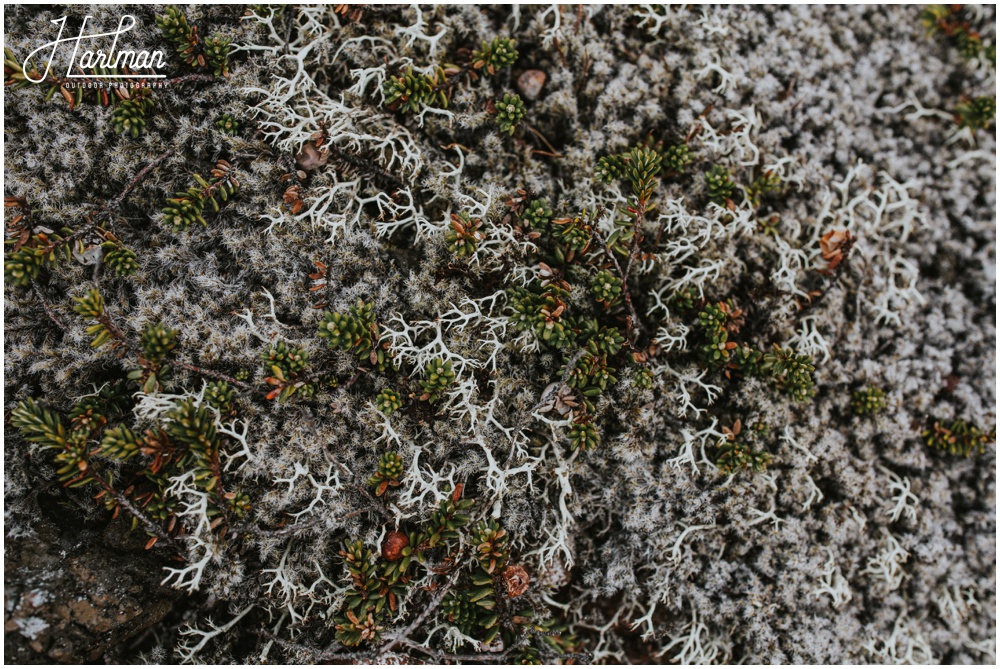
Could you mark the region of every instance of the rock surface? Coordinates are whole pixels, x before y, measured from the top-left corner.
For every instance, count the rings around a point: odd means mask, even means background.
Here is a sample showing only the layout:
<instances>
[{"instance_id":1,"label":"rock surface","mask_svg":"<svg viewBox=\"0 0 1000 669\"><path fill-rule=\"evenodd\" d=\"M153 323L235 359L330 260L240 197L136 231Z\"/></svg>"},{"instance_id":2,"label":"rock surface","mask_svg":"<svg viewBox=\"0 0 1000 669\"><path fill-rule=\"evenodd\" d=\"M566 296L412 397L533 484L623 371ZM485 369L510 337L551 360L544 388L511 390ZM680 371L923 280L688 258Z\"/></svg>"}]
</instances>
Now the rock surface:
<instances>
[{"instance_id":1,"label":"rock surface","mask_svg":"<svg viewBox=\"0 0 1000 669\"><path fill-rule=\"evenodd\" d=\"M99 661L108 649L133 637L164 618L171 609L178 592L159 587L160 565L155 557L147 554L110 549L100 535L87 531L69 535L53 524L43 520L34 537L8 539L5 557L4 655L7 663L79 663Z\"/></svg>"}]
</instances>

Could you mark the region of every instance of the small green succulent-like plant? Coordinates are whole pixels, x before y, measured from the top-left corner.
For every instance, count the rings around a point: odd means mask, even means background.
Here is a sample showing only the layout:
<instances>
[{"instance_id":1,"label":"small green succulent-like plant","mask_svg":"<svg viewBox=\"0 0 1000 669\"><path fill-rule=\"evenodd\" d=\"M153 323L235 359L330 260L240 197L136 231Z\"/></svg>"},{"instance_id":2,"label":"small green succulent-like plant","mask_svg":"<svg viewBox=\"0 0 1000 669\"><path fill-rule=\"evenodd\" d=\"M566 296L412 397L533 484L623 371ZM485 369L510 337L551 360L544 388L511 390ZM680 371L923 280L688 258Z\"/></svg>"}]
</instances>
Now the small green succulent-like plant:
<instances>
[{"instance_id":1,"label":"small green succulent-like plant","mask_svg":"<svg viewBox=\"0 0 1000 669\"><path fill-rule=\"evenodd\" d=\"M226 203L239 189L240 185L230 164L224 160L218 160L207 180L198 174L191 175L196 183L185 191L176 193L174 197L168 199L162 211L165 222L176 232L186 232L193 224L199 223L207 227L207 222L204 216L206 209L210 209L213 213L219 212L221 207L220 202Z\"/></svg>"},{"instance_id":2,"label":"small green succulent-like plant","mask_svg":"<svg viewBox=\"0 0 1000 669\"><path fill-rule=\"evenodd\" d=\"M307 372L309 364L307 351L297 347L289 346L283 341L279 340L260 356L269 375L264 380L273 387L266 397L270 400L277 398L279 402L289 398L296 393L301 397L311 397L317 391L317 385L314 378Z\"/></svg>"},{"instance_id":3,"label":"small green succulent-like plant","mask_svg":"<svg viewBox=\"0 0 1000 669\"><path fill-rule=\"evenodd\" d=\"M741 469L759 472L764 471L771 460L770 455L764 452L756 451L743 442L734 440L727 440L720 446L716 455L716 465L723 474L731 474Z\"/></svg>"},{"instance_id":4,"label":"small green succulent-like plant","mask_svg":"<svg viewBox=\"0 0 1000 669\"><path fill-rule=\"evenodd\" d=\"M662 146L649 140L624 153L602 157L598 161L595 172L595 177L605 183L623 180L628 183L637 204L644 206L650 199L657 185L664 166L664 155L661 151Z\"/></svg>"},{"instance_id":5,"label":"small green succulent-like plant","mask_svg":"<svg viewBox=\"0 0 1000 669\"><path fill-rule=\"evenodd\" d=\"M744 342L730 350L729 363L728 368L739 371L743 376L758 377L763 375L762 365L764 360L764 353L758 349Z\"/></svg>"},{"instance_id":6,"label":"small green succulent-like plant","mask_svg":"<svg viewBox=\"0 0 1000 669\"><path fill-rule=\"evenodd\" d=\"M356 304L350 307L347 313L325 313L319 323L319 336L327 340L329 344L335 348L354 353L360 356L366 356L373 347L375 321L373 304L359 300Z\"/></svg>"},{"instance_id":7,"label":"small green succulent-like plant","mask_svg":"<svg viewBox=\"0 0 1000 669\"><path fill-rule=\"evenodd\" d=\"M572 367L568 369L564 366L564 373L568 374L566 382L569 387L579 390L589 410L594 409L589 400L602 393L618 382L614 374L617 370L608 364L608 355L599 349L599 341L595 339L588 342L582 354L577 357Z\"/></svg>"},{"instance_id":8,"label":"small green succulent-like plant","mask_svg":"<svg viewBox=\"0 0 1000 669\"><path fill-rule=\"evenodd\" d=\"M102 454L110 458L123 461L138 455L141 451L141 440L126 426L120 426L106 431L101 441L100 448Z\"/></svg>"},{"instance_id":9,"label":"small green succulent-like plant","mask_svg":"<svg viewBox=\"0 0 1000 669\"><path fill-rule=\"evenodd\" d=\"M587 220L587 212L583 211L579 215L568 218L552 219L556 237L562 241L571 252L583 252L591 245L592 227Z\"/></svg>"},{"instance_id":10,"label":"small green succulent-like plant","mask_svg":"<svg viewBox=\"0 0 1000 669\"><path fill-rule=\"evenodd\" d=\"M495 101L494 106L496 113L495 119L501 131L513 135L519 122L527 114L521 97L517 94L505 93L503 97Z\"/></svg>"},{"instance_id":11,"label":"small green succulent-like plant","mask_svg":"<svg viewBox=\"0 0 1000 669\"><path fill-rule=\"evenodd\" d=\"M456 375L453 370L451 361L446 362L439 359L434 359L425 367L425 378L419 383L423 392L419 399L423 401L437 402L442 394L454 382Z\"/></svg>"},{"instance_id":12,"label":"small green succulent-like plant","mask_svg":"<svg viewBox=\"0 0 1000 669\"><path fill-rule=\"evenodd\" d=\"M491 75L500 69L514 65L519 55L516 47L516 43L512 38L496 37L491 42L482 41L482 48L473 53L471 66L475 69L483 69Z\"/></svg>"},{"instance_id":13,"label":"small green succulent-like plant","mask_svg":"<svg viewBox=\"0 0 1000 669\"><path fill-rule=\"evenodd\" d=\"M119 243L114 241L106 241L101 244L101 247L104 252L104 265L117 276L121 277L134 276L139 268L138 262L136 254Z\"/></svg>"},{"instance_id":14,"label":"small green succulent-like plant","mask_svg":"<svg viewBox=\"0 0 1000 669\"><path fill-rule=\"evenodd\" d=\"M851 409L857 415L861 416L879 413L885 410L886 406L885 394L880 388L874 387L859 390L853 393L851 404Z\"/></svg>"},{"instance_id":15,"label":"small green succulent-like plant","mask_svg":"<svg viewBox=\"0 0 1000 669\"><path fill-rule=\"evenodd\" d=\"M352 587L347 590L346 609L344 614L334 618L335 634L338 641L348 647L353 647L365 642L375 643L380 640L388 607L385 606L386 596L380 595L381 585L372 551L364 546L361 541L348 542L340 554L351 577Z\"/></svg>"},{"instance_id":16,"label":"small green succulent-like plant","mask_svg":"<svg viewBox=\"0 0 1000 669\"><path fill-rule=\"evenodd\" d=\"M168 328L161 323L156 323L149 326L145 329L140 339L140 344L144 359L155 364L161 364L169 353L177 346L178 331Z\"/></svg>"},{"instance_id":17,"label":"small green succulent-like plant","mask_svg":"<svg viewBox=\"0 0 1000 669\"><path fill-rule=\"evenodd\" d=\"M376 473L369 479L368 484L376 488L376 496L382 496L391 487L398 487L404 471L403 459L401 455L395 452L389 452L382 455L379 461Z\"/></svg>"},{"instance_id":18,"label":"small green succulent-like plant","mask_svg":"<svg viewBox=\"0 0 1000 669\"><path fill-rule=\"evenodd\" d=\"M738 346L737 341L730 341L730 334L726 327L733 309L725 302L707 303L698 314L698 320L705 333L706 342L701 349L703 362L711 368L717 369L728 364L732 353Z\"/></svg>"},{"instance_id":19,"label":"small green succulent-like plant","mask_svg":"<svg viewBox=\"0 0 1000 669\"><path fill-rule=\"evenodd\" d=\"M156 16L155 22L166 40L172 44L180 57L189 65L196 64L199 53L199 40L196 30L188 23L186 15L178 6L170 5L164 8L163 14Z\"/></svg>"},{"instance_id":20,"label":"small green succulent-like plant","mask_svg":"<svg viewBox=\"0 0 1000 669\"><path fill-rule=\"evenodd\" d=\"M778 190L781 186L781 179L774 171L766 171L761 174L752 182L747 190L747 194L751 204L755 207L760 207L763 197Z\"/></svg>"},{"instance_id":21,"label":"small green succulent-like plant","mask_svg":"<svg viewBox=\"0 0 1000 669\"><path fill-rule=\"evenodd\" d=\"M292 375L297 374L306 369L308 365L308 352L302 349L289 346L283 341L279 340L266 352L261 355L261 358L268 367L278 366L285 373Z\"/></svg>"},{"instance_id":22,"label":"small green succulent-like plant","mask_svg":"<svg viewBox=\"0 0 1000 669\"><path fill-rule=\"evenodd\" d=\"M4 280L7 285L24 286L30 285L32 280L37 279L42 267L45 263L45 254L39 249L24 247L9 254L4 260Z\"/></svg>"},{"instance_id":23,"label":"small green succulent-like plant","mask_svg":"<svg viewBox=\"0 0 1000 669\"><path fill-rule=\"evenodd\" d=\"M231 38L219 34L204 40L203 50L205 65L216 77L220 76L226 78L229 76L229 56L231 44Z\"/></svg>"},{"instance_id":24,"label":"small green succulent-like plant","mask_svg":"<svg viewBox=\"0 0 1000 669\"><path fill-rule=\"evenodd\" d=\"M522 218L530 228L542 230L548 227L553 215L553 211L548 205L547 201L543 199L534 199L525 207Z\"/></svg>"},{"instance_id":25,"label":"small green succulent-like plant","mask_svg":"<svg viewBox=\"0 0 1000 669\"><path fill-rule=\"evenodd\" d=\"M112 125L115 131L120 134L128 134L134 139L138 138L145 130L146 122L146 115L154 104L152 99L148 97L139 97L121 101L115 109L112 115Z\"/></svg>"},{"instance_id":26,"label":"small green succulent-like plant","mask_svg":"<svg viewBox=\"0 0 1000 669\"><path fill-rule=\"evenodd\" d=\"M207 69L216 76L229 77L229 58L232 39L218 34L202 40L195 26L190 25L184 12L174 4L165 7L162 14L156 16L155 22L165 40L172 44L178 55L189 66Z\"/></svg>"},{"instance_id":27,"label":"small green succulent-like plant","mask_svg":"<svg viewBox=\"0 0 1000 669\"><path fill-rule=\"evenodd\" d=\"M600 437L592 420L584 416L578 419L571 427L568 432L568 437L573 448L585 451L594 450L600 445Z\"/></svg>"},{"instance_id":28,"label":"small green succulent-like plant","mask_svg":"<svg viewBox=\"0 0 1000 669\"><path fill-rule=\"evenodd\" d=\"M481 568L488 574L494 574L506 567L510 555L508 543L510 538L507 533L495 519L481 521L473 530L472 535L473 541L476 548L476 557Z\"/></svg>"},{"instance_id":29,"label":"small green succulent-like plant","mask_svg":"<svg viewBox=\"0 0 1000 669\"><path fill-rule=\"evenodd\" d=\"M775 382L779 390L786 393L796 401L802 402L811 398L815 392L812 374L815 369L811 357L794 353L791 349L783 348L774 343L771 352L764 354L761 366L762 372L769 374Z\"/></svg>"},{"instance_id":30,"label":"small green succulent-like plant","mask_svg":"<svg viewBox=\"0 0 1000 669\"><path fill-rule=\"evenodd\" d=\"M471 256L476 252L478 245L486 236L481 230L483 220L470 218L468 214L463 213L451 214L450 226L445 229L445 238L448 245L448 250L460 258Z\"/></svg>"},{"instance_id":31,"label":"small green succulent-like plant","mask_svg":"<svg viewBox=\"0 0 1000 669\"><path fill-rule=\"evenodd\" d=\"M681 312L691 312L700 302L700 296L697 288L693 286L687 286L676 292L670 297L669 306Z\"/></svg>"},{"instance_id":32,"label":"small green succulent-like plant","mask_svg":"<svg viewBox=\"0 0 1000 669\"><path fill-rule=\"evenodd\" d=\"M705 181L707 194L710 201L721 206L725 206L732 196L736 186L731 177L728 169L720 165L714 165L710 171L705 174Z\"/></svg>"},{"instance_id":33,"label":"small green succulent-like plant","mask_svg":"<svg viewBox=\"0 0 1000 669\"><path fill-rule=\"evenodd\" d=\"M123 336L114 327L105 315L104 302L103 298L96 288L90 288L82 296L73 298L74 303L73 310L78 314L87 318L96 319L97 322L87 327L86 331L88 335L93 337L91 345L94 349L99 348L114 338L121 340Z\"/></svg>"},{"instance_id":34,"label":"small green succulent-like plant","mask_svg":"<svg viewBox=\"0 0 1000 669\"><path fill-rule=\"evenodd\" d=\"M637 387L644 390L648 390L654 388L655 378L653 372L647 367L640 367L636 372L634 378L634 382Z\"/></svg>"},{"instance_id":35,"label":"small green succulent-like plant","mask_svg":"<svg viewBox=\"0 0 1000 669\"><path fill-rule=\"evenodd\" d=\"M984 453L989 444L995 443L996 437L996 431L995 426L987 432L962 420L954 420L946 427L944 421L934 421L931 427L923 431L921 436L925 444L929 447L955 455L960 455L964 457Z\"/></svg>"},{"instance_id":36,"label":"small green succulent-like plant","mask_svg":"<svg viewBox=\"0 0 1000 669\"><path fill-rule=\"evenodd\" d=\"M662 150L663 162L663 166L666 171L682 175L694 159L687 144L680 144L667 147Z\"/></svg>"},{"instance_id":37,"label":"small green succulent-like plant","mask_svg":"<svg viewBox=\"0 0 1000 669\"><path fill-rule=\"evenodd\" d=\"M166 379L169 375L169 368L164 365L166 358L177 345L178 331L167 327L161 323L150 323L144 330L140 338L140 347L142 354L139 360L140 368L130 371L127 378L139 381L144 393L152 393L160 387L160 381Z\"/></svg>"},{"instance_id":38,"label":"small green succulent-like plant","mask_svg":"<svg viewBox=\"0 0 1000 669\"><path fill-rule=\"evenodd\" d=\"M709 333L714 333L723 330L728 320L729 314L728 306L723 302L706 304L702 310L698 313L698 320L704 330Z\"/></svg>"},{"instance_id":39,"label":"small green succulent-like plant","mask_svg":"<svg viewBox=\"0 0 1000 669\"><path fill-rule=\"evenodd\" d=\"M92 288L86 291L83 296L72 298L75 303L73 310L78 314L85 317L97 318L104 314L104 302L102 297L97 289Z\"/></svg>"},{"instance_id":40,"label":"small green succulent-like plant","mask_svg":"<svg viewBox=\"0 0 1000 669\"><path fill-rule=\"evenodd\" d=\"M392 110L398 110L403 112L416 113L420 111L422 106L439 107L444 109L448 108L448 100L446 84L447 80L444 70L436 66L429 75L414 72L412 67L408 67L402 74L390 77L383 84L384 105Z\"/></svg>"},{"instance_id":41,"label":"small green succulent-like plant","mask_svg":"<svg viewBox=\"0 0 1000 669\"><path fill-rule=\"evenodd\" d=\"M213 124L216 129L220 132L227 135L236 135L239 131L241 127L240 123L235 117L227 113L225 113L216 118Z\"/></svg>"},{"instance_id":42,"label":"small green succulent-like plant","mask_svg":"<svg viewBox=\"0 0 1000 669\"><path fill-rule=\"evenodd\" d=\"M402 394L395 390L390 388L385 388L376 395L376 408L382 413L387 416L391 415L402 407Z\"/></svg>"},{"instance_id":43,"label":"small green succulent-like plant","mask_svg":"<svg viewBox=\"0 0 1000 669\"><path fill-rule=\"evenodd\" d=\"M511 312L509 319L511 324L519 330L532 330L539 340L555 348L564 348L575 342L574 324L570 318L564 316L568 291L554 283L543 286L541 282L535 281L526 287L512 286L507 290Z\"/></svg>"},{"instance_id":44,"label":"small green succulent-like plant","mask_svg":"<svg viewBox=\"0 0 1000 669\"><path fill-rule=\"evenodd\" d=\"M330 346L351 353L375 366L380 371L385 371L393 365L393 359L387 342L381 344L375 317L374 304L359 299L356 304L350 307L347 313L333 312L325 312L318 325L318 333L320 337L327 340Z\"/></svg>"},{"instance_id":45,"label":"small green succulent-like plant","mask_svg":"<svg viewBox=\"0 0 1000 669\"><path fill-rule=\"evenodd\" d=\"M988 129L994 121L996 113L996 98L988 95L964 100L956 107L956 118L960 127L974 129Z\"/></svg>"},{"instance_id":46,"label":"small green succulent-like plant","mask_svg":"<svg viewBox=\"0 0 1000 669\"><path fill-rule=\"evenodd\" d=\"M473 579L472 584L480 588L488 594L474 601L471 597L463 593L448 593L442 603L441 610L447 621L453 625L463 634L472 638L482 637L491 641L495 638L499 628L497 617L493 611L495 607L495 600L489 597L487 588L492 579Z\"/></svg>"},{"instance_id":47,"label":"small green succulent-like plant","mask_svg":"<svg viewBox=\"0 0 1000 669\"><path fill-rule=\"evenodd\" d=\"M621 349L626 339L617 328L599 324L595 319L584 319L579 322L579 340L587 343L588 350L611 356L616 355Z\"/></svg>"},{"instance_id":48,"label":"small green succulent-like plant","mask_svg":"<svg viewBox=\"0 0 1000 669\"><path fill-rule=\"evenodd\" d=\"M607 309L616 304L621 298L623 286L621 279L616 276L607 270L600 270L593 278L591 284L591 293L595 300Z\"/></svg>"},{"instance_id":49,"label":"small green succulent-like plant","mask_svg":"<svg viewBox=\"0 0 1000 669\"><path fill-rule=\"evenodd\" d=\"M729 340L729 332L724 329L719 329L708 334L709 340L702 347L702 357L704 362L711 368L718 368L728 364L730 358L732 353L738 346L737 342Z\"/></svg>"},{"instance_id":50,"label":"small green succulent-like plant","mask_svg":"<svg viewBox=\"0 0 1000 669\"><path fill-rule=\"evenodd\" d=\"M165 218L175 231L187 231L195 222L207 226L207 222L203 216L203 207L197 199L179 193L176 198L168 202L162 211Z\"/></svg>"},{"instance_id":51,"label":"small green succulent-like plant","mask_svg":"<svg viewBox=\"0 0 1000 669\"><path fill-rule=\"evenodd\" d=\"M223 415L229 414L232 410L235 397L235 393L226 381L219 381L209 382L205 388L204 397L205 401L212 407L216 409Z\"/></svg>"}]
</instances>

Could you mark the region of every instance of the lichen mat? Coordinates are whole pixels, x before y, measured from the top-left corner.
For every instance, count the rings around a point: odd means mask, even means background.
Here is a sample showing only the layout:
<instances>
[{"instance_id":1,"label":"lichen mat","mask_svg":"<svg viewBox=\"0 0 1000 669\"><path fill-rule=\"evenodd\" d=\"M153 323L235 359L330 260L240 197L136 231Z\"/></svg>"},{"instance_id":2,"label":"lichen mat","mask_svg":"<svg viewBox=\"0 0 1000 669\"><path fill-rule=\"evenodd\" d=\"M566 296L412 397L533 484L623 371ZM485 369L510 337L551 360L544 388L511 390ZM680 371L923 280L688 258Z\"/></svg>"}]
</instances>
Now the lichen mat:
<instances>
[{"instance_id":1,"label":"lichen mat","mask_svg":"<svg viewBox=\"0 0 1000 669\"><path fill-rule=\"evenodd\" d=\"M993 7L925 7L200 5L190 6L8 7L5 13L5 657L12 662L430 663L993 663L995 659L995 16Z\"/></svg>"}]
</instances>

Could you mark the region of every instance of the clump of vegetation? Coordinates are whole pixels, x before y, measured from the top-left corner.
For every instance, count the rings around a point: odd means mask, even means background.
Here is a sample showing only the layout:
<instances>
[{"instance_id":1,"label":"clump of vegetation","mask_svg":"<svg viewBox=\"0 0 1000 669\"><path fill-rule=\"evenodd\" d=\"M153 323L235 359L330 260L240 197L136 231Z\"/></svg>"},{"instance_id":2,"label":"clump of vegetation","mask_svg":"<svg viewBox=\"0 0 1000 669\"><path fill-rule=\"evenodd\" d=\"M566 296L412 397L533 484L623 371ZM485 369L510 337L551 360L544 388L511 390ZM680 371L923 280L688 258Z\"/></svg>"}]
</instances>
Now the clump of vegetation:
<instances>
[{"instance_id":1,"label":"clump of vegetation","mask_svg":"<svg viewBox=\"0 0 1000 669\"><path fill-rule=\"evenodd\" d=\"M514 39L497 37L489 42L483 40L481 49L473 53L471 66L476 69L483 69L490 75L495 74L498 70L512 66L519 56Z\"/></svg>"},{"instance_id":2,"label":"clump of vegetation","mask_svg":"<svg viewBox=\"0 0 1000 669\"><path fill-rule=\"evenodd\" d=\"M98 321L87 328L87 334L94 337L90 345L94 348L99 348L114 338L119 343L124 342L124 337L111 322L105 313L103 298L97 289L91 288L83 296L74 298L74 311L81 316L94 319Z\"/></svg>"},{"instance_id":3,"label":"clump of vegetation","mask_svg":"<svg viewBox=\"0 0 1000 669\"><path fill-rule=\"evenodd\" d=\"M390 487L398 487L404 470L402 456L394 452L390 452L383 455L380 459L376 473L369 480L369 485L376 488L376 496L383 496Z\"/></svg>"},{"instance_id":4,"label":"clump of vegetation","mask_svg":"<svg viewBox=\"0 0 1000 669\"><path fill-rule=\"evenodd\" d=\"M296 394L307 399L316 393L319 381L309 368L308 352L303 349L287 345L284 341L279 341L260 356L268 375L264 380L274 388L267 394L267 399L277 399L283 401Z\"/></svg>"},{"instance_id":5,"label":"clump of vegetation","mask_svg":"<svg viewBox=\"0 0 1000 669\"><path fill-rule=\"evenodd\" d=\"M736 188L736 184L733 181L728 170L724 167L720 165L715 165L710 171L705 174L705 181L708 198L710 201L721 206L725 206L730 200Z\"/></svg>"},{"instance_id":6,"label":"clump of vegetation","mask_svg":"<svg viewBox=\"0 0 1000 669\"><path fill-rule=\"evenodd\" d=\"M210 176L207 180L196 173L192 175L195 185L167 200L162 212L165 222L176 232L186 232L195 222L207 227L207 222L204 216L207 207L214 213L220 212L220 203L225 203L238 191L240 184L230 163L224 160L219 160L210 172Z\"/></svg>"},{"instance_id":7,"label":"clump of vegetation","mask_svg":"<svg viewBox=\"0 0 1000 669\"><path fill-rule=\"evenodd\" d=\"M130 515L133 530L141 525L150 537L145 548L150 549L160 540L171 542L185 530L185 522L179 518L181 499L169 482L179 477L189 480L194 488L206 494L205 514L213 529L246 515L250 505L247 494L227 488L219 455L228 443L217 433L214 416L204 404L197 404L190 399L177 401L163 416L160 428L140 436L124 424L108 428L110 422L123 420L126 403L121 385L114 385L82 399L71 409L66 422L56 413L30 400L19 403L11 415L11 422L27 440L56 452L54 460L60 482L70 488L91 487L116 516L123 511ZM92 448L91 441L99 443L98 448Z\"/></svg>"},{"instance_id":8,"label":"clump of vegetation","mask_svg":"<svg viewBox=\"0 0 1000 669\"><path fill-rule=\"evenodd\" d=\"M205 38L200 37L197 26L190 25L184 12L175 5L169 5L164 8L164 13L156 17L156 24L166 41L172 44L177 54L187 65L212 72L214 76L229 77L228 65L231 39L221 35Z\"/></svg>"},{"instance_id":9,"label":"clump of vegetation","mask_svg":"<svg viewBox=\"0 0 1000 669\"><path fill-rule=\"evenodd\" d=\"M886 406L885 393L879 388L873 387L859 390L853 393L851 404L851 409L857 415L861 416L879 413L885 410Z\"/></svg>"},{"instance_id":10,"label":"clump of vegetation","mask_svg":"<svg viewBox=\"0 0 1000 669\"><path fill-rule=\"evenodd\" d=\"M443 68L433 68L431 74L415 73L412 67L408 67L403 73L387 80L384 85L383 92L385 99L385 105L390 109L413 113L419 112L422 106L437 106L446 109L448 105L447 89L445 88L446 78Z\"/></svg>"},{"instance_id":11,"label":"clump of vegetation","mask_svg":"<svg viewBox=\"0 0 1000 669\"><path fill-rule=\"evenodd\" d=\"M458 628L467 640L489 645L501 633L507 644L512 643L517 635L532 630L533 610L519 607L516 601L530 587L530 578L522 567L510 564L511 555L506 531L495 521L482 521L470 530L468 526L476 500L462 497L463 486L456 486L449 498L443 501L426 521L408 532L399 530L388 533L383 540L379 557L360 541L348 542L340 553L351 579L343 611L335 620L337 640L349 647L380 643L385 627L398 609L400 601L411 596L417 576L414 571L429 571L434 568L428 562L443 559L457 563L467 550L458 540L466 535L465 547L473 546L476 559L471 567L455 572L454 586L444 594L440 614L444 621ZM379 484L380 491L388 485L384 477Z\"/></svg>"},{"instance_id":12,"label":"clump of vegetation","mask_svg":"<svg viewBox=\"0 0 1000 669\"><path fill-rule=\"evenodd\" d=\"M439 358L428 363L424 371L426 377L419 383L423 393L418 397L420 401L438 402L442 393L452 385L456 377L451 361L443 361Z\"/></svg>"},{"instance_id":13,"label":"clump of vegetation","mask_svg":"<svg viewBox=\"0 0 1000 669\"><path fill-rule=\"evenodd\" d=\"M467 257L475 254L479 242L485 239L485 234L479 229L483 226L481 219L472 219L465 213L451 214L451 225L445 232L445 238L448 244L448 250L460 258Z\"/></svg>"},{"instance_id":14,"label":"clump of vegetation","mask_svg":"<svg viewBox=\"0 0 1000 669\"><path fill-rule=\"evenodd\" d=\"M146 116L153 106L153 100L148 97L137 97L133 99L124 100L117 105L112 116L112 124L116 132L130 135L134 139L138 138L146 128Z\"/></svg>"},{"instance_id":15,"label":"clump of vegetation","mask_svg":"<svg viewBox=\"0 0 1000 669\"><path fill-rule=\"evenodd\" d=\"M982 33L973 26L973 17L970 9L962 5L928 5L920 12L920 19L926 29L929 36L937 36L958 50L962 58L973 63L981 63L995 71L996 63L996 44L983 39ZM955 109L954 118L959 127L971 130L989 129L995 120L996 112L996 93L982 96L963 95Z\"/></svg>"},{"instance_id":16,"label":"clump of vegetation","mask_svg":"<svg viewBox=\"0 0 1000 669\"><path fill-rule=\"evenodd\" d=\"M376 398L376 407L379 411L388 416L397 411L402 407L402 395L398 392L390 388L386 388L379 392Z\"/></svg>"},{"instance_id":17,"label":"clump of vegetation","mask_svg":"<svg viewBox=\"0 0 1000 669\"><path fill-rule=\"evenodd\" d=\"M502 98L495 101L494 106L496 113L496 120L501 132L513 135L519 122L523 119L526 114L523 102L519 95L507 93Z\"/></svg>"},{"instance_id":18,"label":"clump of vegetation","mask_svg":"<svg viewBox=\"0 0 1000 669\"><path fill-rule=\"evenodd\" d=\"M956 420L949 423L935 420L929 429L924 430L922 434L923 441L928 447L955 455L960 455L964 457L985 453L987 446L995 443L995 426L987 432L973 425L969 425L965 420Z\"/></svg>"},{"instance_id":19,"label":"clump of vegetation","mask_svg":"<svg viewBox=\"0 0 1000 669\"><path fill-rule=\"evenodd\" d=\"M982 96L966 100L957 105L956 116L958 123L961 127L966 127L974 130L979 129L988 129L993 122L996 114L996 97Z\"/></svg>"},{"instance_id":20,"label":"clump of vegetation","mask_svg":"<svg viewBox=\"0 0 1000 669\"><path fill-rule=\"evenodd\" d=\"M214 121L214 127L222 133L228 135L237 135L241 128L241 124L235 117L230 114L223 114Z\"/></svg>"},{"instance_id":21,"label":"clump of vegetation","mask_svg":"<svg viewBox=\"0 0 1000 669\"><path fill-rule=\"evenodd\" d=\"M968 60L980 60L995 68L996 56L996 45L985 41L980 33L974 29L969 19L967 9L960 5L939 5L925 6L920 14L920 18L929 35L938 35L957 48L962 57Z\"/></svg>"},{"instance_id":22,"label":"clump of vegetation","mask_svg":"<svg viewBox=\"0 0 1000 669\"><path fill-rule=\"evenodd\" d=\"M326 312L319 322L318 333L320 337L327 340L330 346L351 353L375 366L380 371L384 371L392 365L392 357L387 343L380 341L379 329L376 323L373 304L359 300L356 304L350 307L347 313Z\"/></svg>"},{"instance_id":23,"label":"clump of vegetation","mask_svg":"<svg viewBox=\"0 0 1000 669\"><path fill-rule=\"evenodd\" d=\"M138 258L135 253L121 244L121 242L115 239L110 239L101 244L101 247L104 252L104 263L106 267L118 277L127 277L134 276L137 272L139 268Z\"/></svg>"}]
</instances>

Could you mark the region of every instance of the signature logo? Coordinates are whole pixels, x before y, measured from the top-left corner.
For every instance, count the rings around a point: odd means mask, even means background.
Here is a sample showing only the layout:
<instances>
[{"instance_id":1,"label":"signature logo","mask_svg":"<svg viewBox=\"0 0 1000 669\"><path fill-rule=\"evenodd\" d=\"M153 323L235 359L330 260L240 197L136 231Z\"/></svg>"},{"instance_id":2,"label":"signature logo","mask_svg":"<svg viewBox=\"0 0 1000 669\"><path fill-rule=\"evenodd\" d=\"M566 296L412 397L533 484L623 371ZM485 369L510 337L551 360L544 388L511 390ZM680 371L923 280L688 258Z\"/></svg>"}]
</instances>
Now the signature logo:
<instances>
[{"instance_id":1,"label":"signature logo","mask_svg":"<svg viewBox=\"0 0 1000 669\"><path fill-rule=\"evenodd\" d=\"M118 38L136 27L137 21L133 15L122 15L117 30L110 32L86 34L87 21L93 17L86 15L83 20L78 36L63 36L67 21L66 16L49 22L60 27L56 39L43 45L28 55L23 63L26 78L33 83L42 83L48 76L57 53L72 46L65 77L69 79L93 79L95 75L73 74L74 68L126 69L133 72L142 69L154 69L167 67L163 54L160 50L151 51L117 50ZM44 70L38 79L33 78L28 63L38 54L47 52L50 56ZM154 79L165 78L166 74L130 74L111 73L99 75L108 79ZM107 42L110 37L110 48L106 51L86 47L95 47Z\"/></svg>"}]
</instances>

